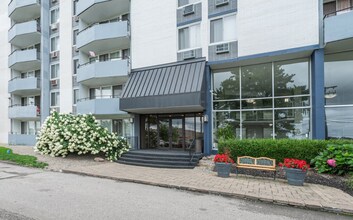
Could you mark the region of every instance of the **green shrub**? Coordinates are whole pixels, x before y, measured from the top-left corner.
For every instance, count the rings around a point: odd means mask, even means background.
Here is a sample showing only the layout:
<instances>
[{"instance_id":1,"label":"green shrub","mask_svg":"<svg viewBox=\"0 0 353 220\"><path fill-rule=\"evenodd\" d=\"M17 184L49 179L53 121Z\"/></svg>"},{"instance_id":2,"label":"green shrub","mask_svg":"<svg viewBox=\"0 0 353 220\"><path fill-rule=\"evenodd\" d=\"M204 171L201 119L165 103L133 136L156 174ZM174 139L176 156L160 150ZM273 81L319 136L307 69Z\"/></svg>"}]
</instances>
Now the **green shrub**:
<instances>
[{"instance_id":1,"label":"green shrub","mask_svg":"<svg viewBox=\"0 0 353 220\"><path fill-rule=\"evenodd\" d=\"M60 156L64 157L70 153L85 154L89 153L94 154L98 154L99 152L103 152L108 160L117 160L122 154L128 150L128 146L127 142L124 138L118 137L113 133L111 133L105 128L101 127L92 115L77 115L58 113L54 111L45 121L43 125L35 147L36 150L42 154L47 154L54 157L56 156Z\"/></svg>"},{"instance_id":2,"label":"green shrub","mask_svg":"<svg viewBox=\"0 0 353 220\"><path fill-rule=\"evenodd\" d=\"M235 159L239 156L266 157L276 159L276 163L281 162L286 158L294 158L304 160L308 162L308 163L314 158L322 151L326 148L327 144L338 144L353 143L353 141L347 140L305 140L283 139L279 139L275 140L271 139L247 139L243 140L235 139L229 139L227 140L220 140L218 144L218 149L219 153L223 153L225 149L229 149L230 152L233 159Z\"/></svg>"},{"instance_id":3,"label":"green shrub","mask_svg":"<svg viewBox=\"0 0 353 220\"><path fill-rule=\"evenodd\" d=\"M353 172L353 144L349 144L337 145L331 144L312 160L312 164L315 164L315 168L317 169L319 173L329 173L341 175L348 173ZM335 167L329 165L327 162L329 159L333 159L337 162Z\"/></svg>"}]
</instances>

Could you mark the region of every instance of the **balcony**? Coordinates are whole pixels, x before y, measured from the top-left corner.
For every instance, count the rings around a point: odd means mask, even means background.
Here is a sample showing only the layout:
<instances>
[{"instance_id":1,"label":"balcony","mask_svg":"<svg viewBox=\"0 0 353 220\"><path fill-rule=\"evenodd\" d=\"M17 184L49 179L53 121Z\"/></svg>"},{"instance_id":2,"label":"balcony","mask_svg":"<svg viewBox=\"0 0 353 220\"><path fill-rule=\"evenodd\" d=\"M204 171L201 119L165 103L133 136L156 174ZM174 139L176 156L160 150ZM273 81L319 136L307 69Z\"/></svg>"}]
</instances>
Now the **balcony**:
<instances>
[{"instance_id":1,"label":"balcony","mask_svg":"<svg viewBox=\"0 0 353 220\"><path fill-rule=\"evenodd\" d=\"M337 50L346 49L353 44L353 7L348 9L347 9L336 12L332 14L326 15L324 22L325 33L324 35L325 39L325 43L331 44L329 43L336 42L333 44L328 46L328 50Z\"/></svg>"},{"instance_id":2,"label":"balcony","mask_svg":"<svg viewBox=\"0 0 353 220\"><path fill-rule=\"evenodd\" d=\"M90 24L96 23L96 22L105 20L110 19L119 15L130 11L130 1L128 0L83 0L78 2L77 7L77 13L80 19L84 21L85 23Z\"/></svg>"},{"instance_id":3,"label":"balcony","mask_svg":"<svg viewBox=\"0 0 353 220\"><path fill-rule=\"evenodd\" d=\"M38 53L36 49L31 49L27 50L17 50L13 52L9 55L8 66L13 69L19 71L24 71L29 70L40 69L40 64L41 66L40 59L40 53L39 51Z\"/></svg>"},{"instance_id":4,"label":"balcony","mask_svg":"<svg viewBox=\"0 0 353 220\"><path fill-rule=\"evenodd\" d=\"M40 27L39 23L35 20L30 21L16 24L12 26L8 33L9 44L10 43L19 47L25 47L39 43L40 43L41 40Z\"/></svg>"},{"instance_id":5,"label":"balcony","mask_svg":"<svg viewBox=\"0 0 353 220\"><path fill-rule=\"evenodd\" d=\"M10 119L27 120L32 119L34 120L39 118L40 114L40 109L38 106L32 105L23 106L19 105L13 105L9 107L9 117Z\"/></svg>"},{"instance_id":6,"label":"balcony","mask_svg":"<svg viewBox=\"0 0 353 220\"><path fill-rule=\"evenodd\" d=\"M36 135L32 134L25 134L9 133L8 138L8 143L11 145L19 145L34 146L36 143Z\"/></svg>"},{"instance_id":7,"label":"balcony","mask_svg":"<svg viewBox=\"0 0 353 220\"><path fill-rule=\"evenodd\" d=\"M17 22L19 22L34 19L40 17L41 13L41 9L40 0L13 0L9 3L8 8L8 13L10 18Z\"/></svg>"},{"instance_id":8,"label":"balcony","mask_svg":"<svg viewBox=\"0 0 353 220\"><path fill-rule=\"evenodd\" d=\"M8 92L13 94L15 95L19 95L23 96L25 95L27 96L36 95L40 93L40 79L36 77L31 77L29 78L15 78L10 80L8 84Z\"/></svg>"},{"instance_id":9,"label":"balcony","mask_svg":"<svg viewBox=\"0 0 353 220\"><path fill-rule=\"evenodd\" d=\"M95 115L108 115L127 114L124 112L119 110L120 103L120 99L116 97L109 96L105 96L98 99L90 99L88 98L79 100L77 104L77 113L80 114L87 114L91 113Z\"/></svg>"},{"instance_id":10,"label":"balcony","mask_svg":"<svg viewBox=\"0 0 353 220\"><path fill-rule=\"evenodd\" d=\"M111 60L103 62L98 62L88 63L80 66L78 70L77 81L78 82L84 85L92 87L102 85L120 85L127 81L128 77L129 67L129 62L126 58L125 60Z\"/></svg>"},{"instance_id":11,"label":"balcony","mask_svg":"<svg viewBox=\"0 0 353 220\"><path fill-rule=\"evenodd\" d=\"M79 32L77 39L77 48L81 51L87 53L90 51L95 51L93 52L98 53L110 50L113 48L125 49L130 47L130 43L128 27L128 21L119 21L117 22L113 22L102 24L96 24L85 29Z\"/></svg>"}]
</instances>

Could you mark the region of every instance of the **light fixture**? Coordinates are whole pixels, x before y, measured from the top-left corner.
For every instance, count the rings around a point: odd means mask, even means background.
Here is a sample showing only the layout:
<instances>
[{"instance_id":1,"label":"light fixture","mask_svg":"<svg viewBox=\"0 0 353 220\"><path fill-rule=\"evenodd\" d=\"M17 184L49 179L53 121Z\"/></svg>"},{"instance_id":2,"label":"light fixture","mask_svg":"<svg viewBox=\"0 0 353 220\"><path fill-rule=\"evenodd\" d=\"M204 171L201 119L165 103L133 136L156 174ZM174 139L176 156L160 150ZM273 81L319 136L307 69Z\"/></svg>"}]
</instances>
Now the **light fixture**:
<instances>
[{"instance_id":1,"label":"light fixture","mask_svg":"<svg viewBox=\"0 0 353 220\"><path fill-rule=\"evenodd\" d=\"M134 122L134 118L129 118L129 121L132 125Z\"/></svg>"},{"instance_id":2,"label":"light fixture","mask_svg":"<svg viewBox=\"0 0 353 220\"><path fill-rule=\"evenodd\" d=\"M208 122L208 115L206 113L204 116L204 122Z\"/></svg>"}]
</instances>

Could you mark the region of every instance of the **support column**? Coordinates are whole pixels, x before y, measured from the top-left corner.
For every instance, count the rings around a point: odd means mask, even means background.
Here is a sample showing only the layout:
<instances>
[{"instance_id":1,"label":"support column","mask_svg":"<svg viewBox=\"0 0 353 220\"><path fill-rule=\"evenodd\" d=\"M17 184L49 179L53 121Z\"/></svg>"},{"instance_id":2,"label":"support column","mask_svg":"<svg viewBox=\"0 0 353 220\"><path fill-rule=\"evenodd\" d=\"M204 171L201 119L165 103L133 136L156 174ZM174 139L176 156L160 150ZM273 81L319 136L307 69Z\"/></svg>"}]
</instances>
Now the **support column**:
<instances>
[{"instance_id":1,"label":"support column","mask_svg":"<svg viewBox=\"0 0 353 220\"><path fill-rule=\"evenodd\" d=\"M205 74L205 107L206 109L204 113L204 117L207 118L207 123L205 120L204 125L204 154L206 155L210 155L212 151L212 125L213 121L212 112L212 100L211 85L212 82L211 77L211 70L209 66L207 64Z\"/></svg>"},{"instance_id":2,"label":"support column","mask_svg":"<svg viewBox=\"0 0 353 220\"><path fill-rule=\"evenodd\" d=\"M41 1L41 54L40 52L41 58L41 110L40 108L41 116L41 123L43 123L45 119L49 116L50 110L50 89L49 85L50 75L50 62L49 58L50 48L50 39L49 26L50 16L49 7L50 9L49 1Z\"/></svg>"},{"instance_id":3,"label":"support column","mask_svg":"<svg viewBox=\"0 0 353 220\"><path fill-rule=\"evenodd\" d=\"M135 113L134 118L134 146L131 147L134 149L140 149L141 144L140 140L141 140L140 136L141 137L140 125L141 121L140 123L140 117L141 119L140 115L136 114Z\"/></svg>"},{"instance_id":4,"label":"support column","mask_svg":"<svg viewBox=\"0 0 353 220\"><path fill-rule=\"evenodd\" d=\"M324 49L318 49L313 52L311 57L312 65L312 82L311 80L312 92L312 137L314 139L325 139L326 135L325 126L326 128L325 115L325 99L324 92L325 94L324 83Z\"/></svg>"}]
</instances>

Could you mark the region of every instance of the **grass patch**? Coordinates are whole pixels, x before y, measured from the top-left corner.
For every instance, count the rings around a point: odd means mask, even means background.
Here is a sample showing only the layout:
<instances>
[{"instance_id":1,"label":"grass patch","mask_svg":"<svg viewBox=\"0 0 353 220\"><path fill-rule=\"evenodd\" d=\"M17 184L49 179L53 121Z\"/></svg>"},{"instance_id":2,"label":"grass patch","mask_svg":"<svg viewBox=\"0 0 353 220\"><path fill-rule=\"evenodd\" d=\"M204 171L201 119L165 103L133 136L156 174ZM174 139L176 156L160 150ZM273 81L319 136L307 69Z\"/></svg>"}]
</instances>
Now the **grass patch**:
<instances>
[{"instance_id":1,"label":"grass patch","mask_svg":"<svg viewBox=\"0 0 353 220\"><path fill-rule=\"evenodd\" d=\"M14 154L11 149L3 147L0 146L0 161L10 161L17 164L22 166L40 168L44 168L49 165L47 163L39 162L38 162L36 157L28 155L24 155Z\"/></svg>"}]
</instances>

